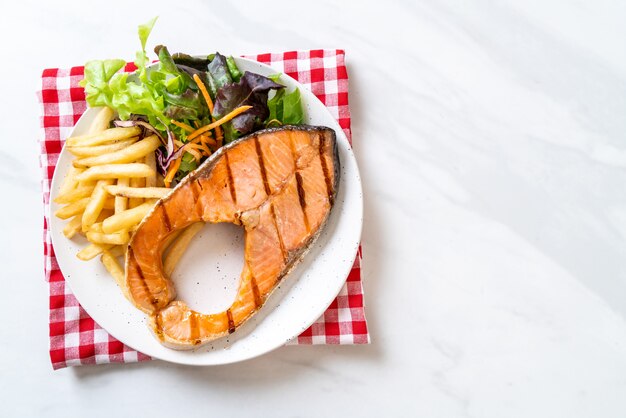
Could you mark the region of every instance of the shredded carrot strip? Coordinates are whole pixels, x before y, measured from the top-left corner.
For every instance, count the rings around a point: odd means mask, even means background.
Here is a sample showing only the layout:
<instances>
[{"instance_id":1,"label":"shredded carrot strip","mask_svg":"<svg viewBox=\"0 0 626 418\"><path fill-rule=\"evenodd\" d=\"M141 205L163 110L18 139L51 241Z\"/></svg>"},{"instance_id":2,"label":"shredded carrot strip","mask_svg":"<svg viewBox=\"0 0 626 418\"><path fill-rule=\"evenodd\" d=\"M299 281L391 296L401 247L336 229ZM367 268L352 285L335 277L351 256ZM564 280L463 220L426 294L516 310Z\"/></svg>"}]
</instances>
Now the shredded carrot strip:
<instances>
[{"instance_id":1,"label":"shredded carrot strip","mask_svg":"<svg viewBox=\"0 0 626 418\"><path fill-rule=\"evenodd\" d=\"M196 130L188 136L188 140L190 141L196 138L200 135L217 127L229 121L240 114L250 109L253 106L241 106L235 109L220 119L208 125L203 126L203 127Z\"/></svg>"},{"instance_id":2,"label":"shredded carrot strip","mask_svg":"<svg viewBox=\"0 0 626 418\"><path fill-rule=\"evenodd\" d=\"M212 153L205 143L201 142L202 143L188 143L186 150L191 149L195 150L201 153L201 155L209 156Z\"/></svg>"},{"instance_id":3,"label":"shredded carrot strip","mask_svg":"<svg viewBox=\"0 0 626 418\"><path fill-rule=\"evenodd\" d=\"M214 106L206 87L198 75L195 73L193 77L202 93L208 106L209 110L212 115L213 109ZM219 138L223 137L223 133L221 128L218 125L214 128L216 132L216 137ZM212 121L215 122L215 118L212 118Z\"/></svg>"},{"instance_id":4,"label":"shredded carrot strip","mask_svg":"<svg viewBox=\"0 0 626 418\"><path fill-rule=\"evenodd\" d=\"M201 158L203 156L207 157L211 154L211 150L204 144L189 144L189 148L190 146L194 151L195 152L199 152Z\"/></svg>"},{"instance_id":5,"label":"shredded carrot strip","mask_svg":"<svg viewBox=\"0 0 626 418\"><path fill-rule=\"evenodd\" d=\"M174 177L180 166L182 158L182 155L176 159L170 166L164 179L165 186L169 188Z\"/></svg>"},{"instance_id":6,"label":"shredded carrot strip","mask_svg":"<svg viewBox=\"0 0 626 418\"><path fill-rule=\"evenodd\" d=\"M171 123L179 127L180 128L185 130L189 132L194 132L194 128L185 123L174 120L171 120Z\"/></svg>"},{"instance_id":7,"label":"shredded carrot strip","mask_svg":"<svg viewBox=\"0 0 626 418\"><path fill-rule=\"evenodd\" d=\"M202 143L198 143L190 142L189 144L188 142L186 149L202 150L203 145Z\"/></svg>"},{"instance_id":8,"label":"shredded carrot strip","mask_svg":"<svg viewBox=\"0 0 626 418\"><path fill-rule=\"evenodd\" d=\"M216 135L216 140L221 141L223 137L223 131L221 127L217 126L215 129ZM220 142L220 146L221 146L221 142Z\"/></svg>"},{"instance_id":9,"label":"shredded carrot strip","mask_svg":"<svg viewBox=\"0 0 626 418\"><path fill-rule=\"evenodd\" d=\"M201 141L201 143L196 145L205 153L204 154L207 156L211 155L211 151L205 142ZM193 144L195 145L197 144Z\"/></svg>"},{"instance_id":10,"label":"shredded carrot strip","mask_svg":"<svg viewBox=\"0 0 626 418\"><path fill-rule=\"evenodd\" d=\"M175 149L177 149L185 145L184 144L184 143L177 139L175 139L174 141L175 147L176 145Z\"/></svg>"},{"instance_id":11,"label":"shredded carrot strip","mask_svg":"<svg viewBox=\"0 0 626 418\"><path fill-rule=\"evenodd\" d=\"M208 107L211 114L213 113L213 103L205 85L197 74L194 74L193 77L194 80L197 84L199 88L203 95Z\"/></svg>"},{"instance_id":12,"label":"shredded carrot strip","mask_svg":"<svg viewBox=\"0 0 626 418\"><path fill-rule=\"evenodd\" d=\"M215 139L202 135L202 137L201 141L205 143L214 147L218 146L217 145L217 143Z\"/></svg>"},{"instance_id":13,"label":"shredded carrot strip","mask_svg":"<svg viewBox=\"0 0 626 418\"><path fill-rule=\"evenodd\" d=\"M198 161L201 159L201 155L197 150L192 147L187 147L185 150L185 151L190 153L194 158L197 162ZM197 144L193 144L191 145L195 145Z\"/></svg>"}]
</instances>

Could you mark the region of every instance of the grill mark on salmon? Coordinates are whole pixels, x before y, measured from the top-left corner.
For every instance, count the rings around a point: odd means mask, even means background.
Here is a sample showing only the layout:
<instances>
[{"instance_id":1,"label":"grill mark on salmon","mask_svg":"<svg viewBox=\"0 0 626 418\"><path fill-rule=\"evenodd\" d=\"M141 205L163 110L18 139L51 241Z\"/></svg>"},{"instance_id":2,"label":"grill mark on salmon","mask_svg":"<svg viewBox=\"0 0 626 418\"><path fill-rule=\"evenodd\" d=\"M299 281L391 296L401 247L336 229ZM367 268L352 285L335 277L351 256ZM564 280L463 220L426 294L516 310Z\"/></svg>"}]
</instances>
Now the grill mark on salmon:
<instances>
[{"instance_id":1,"label":"grill mark on salmon","mask_svg":"<svg viewBox=\"0 0 626 418\"><path fill-rule=\"evenodd\" d=\"M195 211L197 218L202 218L202 209L198 204L199 199L203 189L201 183L197 180L193 182L192 181L191 185L193 201L193 207Z\"/></svg>"},{"instance_id":2,"label":"grill mark on salmon","mask_svg":"<svg viewBox=\"0 0 626 418\"><path fill-rule=\"evenodd\" d=\"M297 163L298 157L295 146L293 135L289 135L289 147L291 152L292 160L294 161L294 165L296 161Z\"/></svg>"},{"instance_id":3,"label":"grill mark on salmon","mask_svg":"<svg viewBox=\"0 0 626 418\"><path fill-rule=\"evenodd\" d=\"M201 188L202 187L198 181L195 181L191 183L192 194L193 196L193 201L194 207L197 203L202 189ZM200 188L201 189L199 191L198 188Z\"/></svg>"},{"instance_id":4,"label":"grill mark on salmon","mask_svg":"<svg viewBox=\"0 0 626 418\"><path fill-rule=\"evenodd\" d=\"M299 203L302 211L304 224L305 228L308 233L309 230L309 224L306 211L306 204L305 191L303 187L303 181L302 177L300 173L296 171L295 176L296 177L297 189Z\"/></svg>"},{"instance_id":5,"label":"grill mark on salmon","mask_svg":"<svg viewBox=\"0 0 626 418\"><path fill-rule=\"evenodd\" d=\"M224 152L224 159L227 172L227 183L226 183L228 187L230 192L231 198L234 204L237 205L237 199L235 187L234 180L232 173L228 155L228 152Z\"/></svg>"},{"instance_id":6,"label":"grill mark on salmon","mask_svg":"<svg viewBox=\"0 0 626 418\"><path fill-rule=\"evenodd\" d=\"M262 306L263 302L262 298L261 298L257 283L253 275L251 278L251 284L254 297L255 307L259 307Z\"/></svg>"},{"instance_id":7,"label":"grill mark on salmon","mask_svg":"<svg viewBox=\"0 0 626 418\"><path fill-rule=\"evenodd\" d=\"M161 200L160 203L162 207L161 214L162 212L162 221L165 227L166 231L171 231L171 224L169 216L166 209L165 205L162 204Z\"/></svg>"},{"instance_id":8,"label":"grill mark on salmon","mask_svg":"<svg viewBox=\"0 0 626 418\"><path fill-rule=\"evenodd\" d=\"M149 325L159 340L170 348L191 349L234 332L260 309L281 281L301 259L319 235L328 218L337 190L340 171L334 132L327 128L303 126L285 126L280 128L264 130L232 142L219 149L193 172L179 183L144 219L131 239L126 259L126 286L131 302L148 315ZM204 314L190 309L183 301L175 300L175 288L162 269L163 243L172 233L198 221L214 223L227 222L243 226L245 233L244 266L235 300L227 310L213 314ZM199 215L190 210L193 204Z\"/></svg>"},{"instance_id":9,"label":"grill mark on salmon","mask_svg":"<svg viewBox=\"0 0 626 418\"><path fill-rule=\"evenodd\" d=\"M265 167L263 155L258 138L259 137L255 137L254 142L257 155L261 174L265 191L267 196L271 196L271 193L267 177L267 172Z\"/></svg>"},{"instance_id":10,"label":"grill mark on salmon","mask_svg":"<svg viewBox=\"0 0 626 418\"><path fill-rule=\"evenodd\" d=\"M279 244L283 259L287 259L288 257L287 251L286 251L284 242L277 224L277 220L275 211L274 206L272 202L269 203L269 208L271 215L273 223L273 225L276 231L279 242Z\"/></svg>"},{"instance_id":11,"label":"grill mark on salmon","mask_svg":"<svg viewBox=\"0 0 626 418\"><path fill-rule=\"evenodd\" d=\"M324 149L325 141L323 136L318 134L319 143L318 154L320 161L323 173L324 173L324 181L325 181L328 198L331 206L334 204L333 187L330 176L326 161L324 157Z\"/></svg>"},{"instance_id":12,"label":"grill mark on salmon","mask_svg":"<svg viewBox=\"0 0 626 418\"><path fill-rule=\"evenodd\" d=\"M229 308L226 312L228 320L228 333L230 334L234 333L236 329L232 315L232 313L230 309Z\"/></svg>"},{"instance_id":13,"label":"grill mark on salmon","mask_svg":"<svg viewBox=\"0 0 626 418\"><path fill-rule=\"evenodd\" d=\"M299 203L303 210L303 212L306 208L306 205L305 192L303 188L303 181L300 172L296 172L295 175L296 179L298 196L299 200Z\"/></svg>"},{"instance_id":14,"label":"grill mark on salmon","mask_svg":"<svg viewBox=\"0 0 626 418\"><path fill-rule=\"evenodd\" d=\"M153 295L148 286L140 266L136 259L132 247L128 247L127 256L134 261L134 266L141 283L142 289L147 294L150 296L149 302L153 309L158 301L156 301Z\"/></svg>"}]
</instances>

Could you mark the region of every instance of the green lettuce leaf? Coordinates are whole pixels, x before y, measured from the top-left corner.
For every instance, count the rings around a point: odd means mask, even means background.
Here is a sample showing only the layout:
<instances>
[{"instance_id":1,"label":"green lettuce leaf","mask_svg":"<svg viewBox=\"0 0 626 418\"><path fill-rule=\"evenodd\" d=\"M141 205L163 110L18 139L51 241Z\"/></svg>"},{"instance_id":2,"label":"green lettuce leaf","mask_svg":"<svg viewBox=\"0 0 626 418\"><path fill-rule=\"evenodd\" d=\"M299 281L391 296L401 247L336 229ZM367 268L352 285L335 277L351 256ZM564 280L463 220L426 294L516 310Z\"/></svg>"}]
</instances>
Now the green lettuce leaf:
<instances>
[{"instance_id":1,"label":"green lettuce leaf","mask_svg":"<svg viewBox=\"0 0 626 418\"><path fill-rule=\"evenodd\" d=\"M304 121L303 107L302 107L300 91L297 87L295 90L290 93L285 94L283 100L283 116L282 120L283 124L291 124L293 125L302 124Z\"/></svg>"},{"instance_id":2,"label":"green lettuce leaf","mask_svg":"<svg viewBox=\"0 0 626 418\"><path fill-rule=\"evenodd\" d=\"M102 106L111 106L113 93L109 84L110 81L117 72L125 66L126 62L120 59L111 59L109 60L96 60L90 61L85 64L84 75L84 79L79 83L83 88L84 86L88 104L93 107Z\"/></svg>"},{"instance_id":3,"label":"green lettuce leaf","mask_svg":"<svg viewBox=\"0 0 626 418\"><path fill-rule=\"evenodd\" d=\"M179 169L175 177L180 180L186 176L190 172L197 168L197 163L195 159L191 153L185 152L183 155Z\"/></svg>"},{"instance_id":4,"label":"green lettuce leaf","mask_svg":"<svg viewBox=\"0 0 626 418\"><path fill-rule=\"evenodd\" d=\"M277 91L275 95L268 100L269 115L265 121L266 127L274 124L283 125L295 125L304 123L304 113L301 100L301 95L299 89L296 89L289 93L287 93L283 90Z\"/></svg>"},{"instance_id":5,"label":"green lettuce leaf","mask_svg":"<svg viewBox=\"0 0 626 418\"><path fill-rule=\"evenodd\" d=\"M279 81L282 74L283 73L276 73L268 76L268 78L277 83L280 83L280 81Z\"/></svg>"},{"instance_id":6,"label":"green lettuce leaf","mask_svg":"<svg viewBox=\"0 0 626 418\"><path fill-rule=\"evenodd\" d=\"M155 24L158 17L154 17L154 18L144 24L138 26L138 34L140 41L141 47L141 51L137 51L135 61L135 65L137 66L139 74L138 75L141 80L146 81L146 67L149 62L149 59L146 53L145 48L148 38Z\"/></svg>"},{"instance_id":7,"label":"green lettuce leaf","mask_svg":"<svg viewBox=\"0 0 626 418\"><path fill-rule=\"evenodd\" d=\"M276 91L274 96L268 100L269 115L267 119L267 123L273 122L277 122L282 124L283 116L283 98L285 93L285 89L281 89Z\"/></svg>"},{"instance_id":8,"label":"green lettuce leaf","mask_svg":"<svg viewBox=\"0 0 626 418\"><path fill-rule=\"evenodd\" d=\"M197 86L192 77L187 73L179 69L168 50L165 46L160 45L154 48L159 58L158 72L164 76L165 82L165 86L168 92L179 94L183 93L190 86L196 90L197 90Z\"/></svg>"}]
</instances>

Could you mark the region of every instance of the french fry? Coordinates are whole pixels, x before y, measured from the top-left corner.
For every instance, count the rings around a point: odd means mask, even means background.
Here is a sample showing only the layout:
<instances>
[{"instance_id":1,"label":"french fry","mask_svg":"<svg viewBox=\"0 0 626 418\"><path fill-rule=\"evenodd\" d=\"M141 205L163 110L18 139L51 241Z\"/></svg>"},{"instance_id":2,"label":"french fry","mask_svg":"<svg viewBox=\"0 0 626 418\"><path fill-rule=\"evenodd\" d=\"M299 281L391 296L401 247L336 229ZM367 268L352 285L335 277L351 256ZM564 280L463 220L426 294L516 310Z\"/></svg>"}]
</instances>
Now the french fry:
<instances>
[{"instance_id":1,"label":"french fry","mask_svg":"<svg viewBox=\"0 0 626 418\"><path fill-rule=\"evenodd\" d=\"M107 129L113 117L114 113L112 109L106 106L101 108L96 116L92 122L90 127L89 134L93 134L101 132Z\"/></svg>"},{"instance_id":2,"label":"french fry","mask_svg":"<svg viewBox=\"0 0 626 418\"><path fill-rule=\"evenodd\" d=\"M193 238L203 227L205 223L199 222L191 225L186 228L170 246L163 262L163 270L166 276L170 276L174 270L175 267L189 245Z\"/></svg>"},{"instance_id":3,"label":"french fry","mask_svg":"<svg viewBox=\"0 0 626 418\"><path fill-rule=\"evenodd\" d=\"M139 138L137 137L127 139L123 140L110 144L101 145L95 146L81 146L67 147L67 150L74 155L78 157L90 157L103 155L121 150L136 142Z\"/></svg>"},{"instance_id":4,"label":"french fry","mask_svg":"<svg viewBox=\"0 0 626 418\"><path fill-rule=\"evenodd\" d=\"M66 238L71 239L77 233L81 231L81 229L82 221L81 216L77 215L68 223L64 226L63 233Z\"/></svg>"},{"instance_id":5,"label":"french fry","mask_svg":"<svg viewBox=\"0 0 626 418\"><path fill-rule=\"evenodd\" d=\"M109 210L114 211L115 205L115 203L114 198L107 198L105 201L103 208Z\"/></svg>"},{"instance_id":6,"label":"french fry","mask_svg":"<svg viewBox=\"0 0 626 418\"><path fill-rule=\"evenodd\" d=\"M113 186L107 186L107 192L111 194L115 195L115 213L121 212L127 209L128 205L128 197L126 196L116 195L109 190L108 188ZM129 178L121 178L117 180L117 187L128 187L129 183Z\"/></svg>"},{"instance_id":7,"label":"french fry","mask_svg":"<svg viewBox=\"0 0 626 418\"><path fill-rule=\"evenodd\" d=\"M117 142L129 138L140 135L141 131L141 127L117 127L115 128L110 128L102 132L80 136L67 138L66 143L67 145L72 147L77 146L91 146Z\"/></svg>"},{"instance_id":8,"label":"french fry","mask_svg":"<svg viewBox=\"0 0 626 418\"><path fill-rule=\"evenodd\" d=\"M106 219L102 223L102 229L104 233L112 234L118 231L131 229L134 226L139 224L145 216L154 206L155 201L149 201L134 208L128 209L125 211L117 213Z\"/></svg>"},{"instance_id":9,"label":"french fry","mask_svg":"<svg viewBox=\"0 0 626 418\"><path fill-rule=\"evenodd\" d=\"M75 160L73 164L76 167L87 167L108 164L120 164L133 162L142 158L151 153L154 159L154 152L161 144L160 140L155 134L117 151L101 155ZM156 176L156 166L155 164L151 167L154 173L152 176Z\"/></svg>"},{"instance_id":10,"label":"french fry","mask_svg":"<svg viewBox=\"0 0 626 418\"><path fill-rule=\"evenodd\" d=\"M115 256L108 250L104 250L101 257L101 260L107 270L113 276L117 283L121 285L123 282L124 276L124 272L122 268L118 262Z\"/></svg>"},{"instance_id":11,"label":"french fry","mask_svg":"<svg viewBox=\"0 0 626 418\"><path fill-rule=\"evenodd\" d=\"M153 199L157 199L161 198L170 192L172 189L167 188L163 187L131 187L120 185L119 180L117 185L111 185L106 187L107 192L117 197L136 198Z\"/></svg>"},{"instance_id":12,"label":"french fry","mask_svg":"<svg viewBox=\"0 0 626 418\"><path fill-rule=\"evenodd\" d=\"M163 242L162 247L164 251L163 254L165 254L165 253L169 247L178 237L183 231L182 229L173 232L168 235Z\"/></svg>"},{"instance_id":13,"label":"french fry","mask_svg":"<svg viewBox=\"0 0 626 418\"><path fill-rule=\"evenodd\" d=\"M89 231L85 234L88 240L93 243L101 244L124 245L128 243L130 238L129 233L126 231L113 233L109 234Z\"/></svg>"},{"instance_id":14,"label":"french fry","mask_svg":"<svg viewBox=\"0 0 626 418\"><path fill-rule=\"evenodd\" d=\"M66 192L67 193L57 195L57 196L54 200L55 203L62 204L68 204L73 202L81 198L90 196L94 189L94 185L88 186L80 186L80 185L75 188Z\"/></svg>"},{"instance_id":15,"label":"french fry","mask_svg":"<svg viewBox=\"0 0 626 418\"><path fill-rule=\"evenodd\" d=\"M135 178L144 178L153 174L154 172L148 165L141 163L130 163L126 164L109 164L90 167L82 173L77 176L77 180L81 181L99 179L112 179L124 177Z\"/></svg>"},{"instance_id":16,"label":"french fry","mask_svg":"<svg viewBox=\"0 0 626 418\"><path fill-rule=\"evenodd\" d=\"M76 179L76 176L84 171L84 169L77 168L72 166L69 169L61 185L60 189L58 193L59 196L67 193L72 190L77 186L78 182Z\"/></svg>"},{"instance_id":17,"label":"french fry","mask_svg":"<svg viewBox=\"0 0 626 418\"><path fill-rule=\"evenodd\" d=\"M59 209L55 212L55 216L61 219L67 219L83 212L87 205L90 199L89 197L85 197L71 203Z\"/></svg>"},{"instance_id":18,"label":"french fry","mask_svg":"<svg viewBox=\"0 0 626 418\"><path fill-rule=\"evenodd\" d=\"M131 179L130 180L130 186L134 188L140 188L145 186L145 178L133 178ZM129 208L133 208L138 206L142 204L144 199L140 198L129 198L128 205Z\"/></svg>"},{"instance_id":19,"label":"french fry","mask_svg":"<svg viewBox=\"0 0 626 418\"><path fill-rule=\"evenodd\" d=\"M83 232L87 232L96 221L106 202L108 195L104 186L111 184L113 180L107 179L104 180L100 180L96 185L89 201L85 208L82 218L82 228Z\"/></svg>"},{"instance_id":20,"label":"french fry","mask_svg":"<svg viewBox=\"0 0 626 418\"><path fill-rule=\"evenodd\" d=\"M97 180L83 180L78 182L78 187L89 187L94 188L97 182Z\"/></svg>"},{"instance_id":21,"label":"french fry","mask_svg":"<svg viewBox=\"0 0 626 418\"><path fill-rule=\"evenodd\" d=\"M116 258L111 251L106 250L102 252L101 261L108 272L112 275L119 287L125 297L130 300L127 287L124 282L125 278L125 273L123 268L118 262Z\"/></svg>"},{"instance_id":22,"label":"french fry","mask_svg":"<svg viewBox=\"0 0 626 418\"><path fill-rule=\"evenodd\" d=\"M145 216L154 206L157 201L172 190L164 187L164 178L157 170L155 151L162 144L155 134L139 140L142 131L140 127L121 128L109 128L115 111L103 106L94 118L87 134L68 138L65 147L75 158L54 201L61 206L54 214L62 219L69 219L62 232L68 239L82 233L90 243L76 254L80 260L89 260L101 254L101 262L116 281L124 293L128 297L124 282L124 263L120 257L125 257L130 238ZM170 264L178 261L193 235L187 228L185 240L178 242L184 231L176 231L169 236L165 243L165 249L170 243L177 242L170 256Z\"/></svg>"},{"instance_id":23,"label":"french fry","mask_svg":"<svg viewBox=\"0 0 626 418\"><path fill-rule=\"evenodd\" d=\"M128 248L124 245L117 245L119 246L114 246L108 251L115 257L125 257L126 253L126 248Z\"/></svg>"},{"instance_id":24,"label":"french fry","mask_svg":"<svg viewBox=\"0 0 626 418\"><path fill-rule=\"evenodd\" d=\"M154 172L154 174L146 177L146 187L155 187L157 184L157 179L156 172L157 174L156 165L156 157L154 152L151 152L145 156L145 162Z\"/></svg>"},{"instance_id":25,"label":"french fry","mask_svg":"<svg viewBox=\"0 0 626 418\"><path fill-rule=\"evenodd\" d=\"M102 222L106 219L113 215L115 213L110 209L104 208L103 208L103 209L98 216L95 223L93 224L89 227L89 231L102 233L103 232L102 227ZM106 206L107 206L107 202L105 202L105 207Z\"/></svg>"},{"instance_id":26,"label":"french fry","mask_svg":"<svg viewBox=\"0 0 626 418\"><path fill-rule=\"evenodd\" d=\"M90 260L92 259L104 251L112 247L112 245L102 245L94 243L91 243L77 253L77 258L84 261Z\"/></svg>"},{"instance_id":27,"label":"french fry","mask_svg":"<svg viewBox=\"0 0 626 418\"><path fill-rule=\"evenodd\" d=\"M107 218L113 215L114 214L114 210L115 209L106 207L110 205L110 201L107 197L107 201L106 201L103 209L98 217L96 221L96 223L101 223Z\"/></svg>"}]
</instances>

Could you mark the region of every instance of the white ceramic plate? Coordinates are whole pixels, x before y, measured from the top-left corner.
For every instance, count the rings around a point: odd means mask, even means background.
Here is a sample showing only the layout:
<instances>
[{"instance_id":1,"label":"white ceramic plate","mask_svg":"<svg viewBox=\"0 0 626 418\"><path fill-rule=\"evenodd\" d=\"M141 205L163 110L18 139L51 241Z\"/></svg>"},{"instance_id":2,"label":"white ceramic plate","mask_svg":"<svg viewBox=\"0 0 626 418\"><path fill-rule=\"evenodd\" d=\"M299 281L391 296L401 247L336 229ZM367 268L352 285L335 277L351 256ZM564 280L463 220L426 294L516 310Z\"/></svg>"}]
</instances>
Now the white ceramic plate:
<instances>
[{"instance_id":1,"label":"white ceramic plate","mask_svg":"<svg viewBox=\"0 0 626 418\"><path fill-rule=\"evenodd\" d=\"M252 358L279 347L297 336L319 318L341 289L351 268L360 240L362 224L362 190L357 165L350 146L340 126L322 103L311 93L290 77L283 75L280 80L289 90L300 88L306 112L306 123L330 127L336 131L341 165L341 176L337 199L325 229L303 261L285 278L260 311L233 334L193 351L176 351L162 346L147 327L144 314L129 303L97 258L87 262L76 259L76 253L87 244L83 238L68 240L63 236L62 230L66 222L52 216L50 222L51 235L58 263L70 287L80 303L94 320L116 338L131 347L155 358L177 363L195 365L213 365L230 363ZM205 313L219 312L230 306L234 299L243 263L243 229L229 224L207 224L197 236L180 262L172 277L178 292L178 298L185 301L193 308ZM52 181L51 200L56 196L73 158L65 149L61 153ZM271 67L246 59L237 59L238 68L266 75L277 73ZM96 113L96 109L88 109L75 126L73 135L84 134ZM58 210L58 205L51 203L51 214Z\"/></svg>"}]
</instances>

